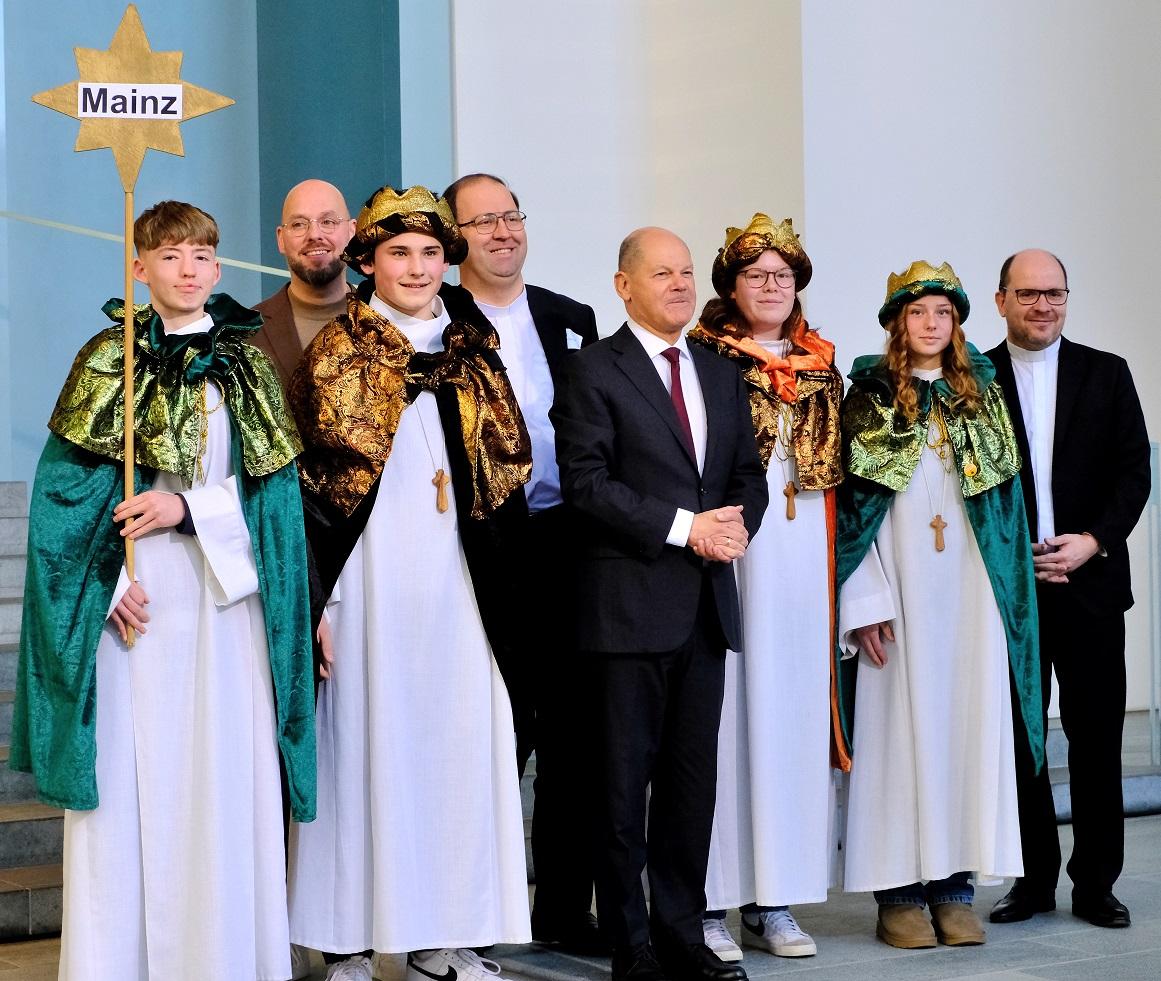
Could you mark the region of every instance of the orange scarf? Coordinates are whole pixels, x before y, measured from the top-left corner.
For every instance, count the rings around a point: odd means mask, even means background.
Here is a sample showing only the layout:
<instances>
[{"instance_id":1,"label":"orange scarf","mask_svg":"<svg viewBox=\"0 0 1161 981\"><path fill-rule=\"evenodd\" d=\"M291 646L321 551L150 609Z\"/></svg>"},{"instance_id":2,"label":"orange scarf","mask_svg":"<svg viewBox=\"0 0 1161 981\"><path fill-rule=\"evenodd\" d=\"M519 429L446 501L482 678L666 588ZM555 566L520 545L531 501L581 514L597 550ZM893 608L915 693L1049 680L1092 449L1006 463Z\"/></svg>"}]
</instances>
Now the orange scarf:
<instances>
[{"instance_id":1,"label":"orange scarf","mask_svg":"<svg viewBox=\"0 0 1161 981\"><path fill-rule=\"evenodd\" d=\"M815 332L807 329L801 320L799 324L790 334L791 349L797 348L806 350L808 354L792 354L786 358L781 358L768 352L760 343L749 337L735 338L725 334L713 335L722 343L746 355L755 361L758 367L769 376L779 399L784 403L793 404L797 397L796 372L804 370L830 370L834 361L835 345Z\"/></svg>"}]
</instances>

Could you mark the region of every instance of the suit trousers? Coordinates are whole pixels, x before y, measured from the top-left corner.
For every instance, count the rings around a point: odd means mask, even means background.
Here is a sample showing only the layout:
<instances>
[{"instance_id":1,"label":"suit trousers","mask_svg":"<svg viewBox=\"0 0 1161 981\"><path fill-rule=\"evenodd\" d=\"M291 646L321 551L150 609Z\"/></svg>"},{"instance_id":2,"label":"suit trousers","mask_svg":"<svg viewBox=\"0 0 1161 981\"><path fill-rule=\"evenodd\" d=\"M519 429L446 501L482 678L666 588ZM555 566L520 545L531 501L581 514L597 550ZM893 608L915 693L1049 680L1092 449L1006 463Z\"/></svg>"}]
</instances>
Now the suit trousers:
<instances>
[{"instance_id":1,"label":"suit trousers","mask_svg":"<svg viewBox=\"0 0 1161 981\"><path fill-rule=\"evenodd\" d=\"M591 656L582 657L574 646L576 555L571 513L561 506L534 513L529 519L522 551L521 571L527 574L523 608L527 617L529 646L524 655L536 714L530 742L535 748L536 760L531 845L536 884L533 913L534 933L579 922L591 909L598 841L600 770L593 748L600 736L597 722L596 669Z\"/></svg>"},{"instance_id":2,"label":"suit trousers","mask_svg":"<svg viewBox=\"0 0 1161 981\"><path fill-rule=\"evenodd\" d=\"M1057 673L1061 722L1067 740L1074 846L1066 869L1073 883L1073 896L1095 897L1111 890L1123 867L1124 827L1121 775L1121 747L1126 698L1125 631L1124 614L1097 615L1089 613L1071 594L1068 585L1042 584L1037 587L1042 685L1046 721L1052 669ZM1034 776L1024 728L1017 721L1017 782L1024 867L1024 886L1040 894L1054 894L1060 869L1061 855L1048 771Z\"/></svg>"},{"instance_id":3,"label":"suit trousers","mask_svg":"<svg viewBox=\"0 0 1161 981\"><path fill-rule=\"evenodd\" d=\"M725 645L708 576L703 581L693 632L681 647L664 653L598 654L606 790L605 834L597 881L597 905L603 928L616 949L631 949L654 940L657 944L682 945L703 942L701 920L706 907L705 882L715 803L717 742L724 690ZM647 911L641 875L647 868L651 913Z\"/></svg>"}]
</instances>

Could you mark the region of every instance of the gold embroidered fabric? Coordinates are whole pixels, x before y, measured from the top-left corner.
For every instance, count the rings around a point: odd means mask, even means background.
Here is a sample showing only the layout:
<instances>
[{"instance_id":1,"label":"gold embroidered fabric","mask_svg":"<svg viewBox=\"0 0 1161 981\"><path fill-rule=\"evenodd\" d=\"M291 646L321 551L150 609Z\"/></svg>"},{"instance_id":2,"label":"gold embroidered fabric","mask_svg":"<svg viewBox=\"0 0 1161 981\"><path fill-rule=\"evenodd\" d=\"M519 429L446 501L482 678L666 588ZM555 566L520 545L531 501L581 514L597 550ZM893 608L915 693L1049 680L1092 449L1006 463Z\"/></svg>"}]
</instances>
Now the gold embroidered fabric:
<instances>
[{"instance_id":1,"label":"gold embroidered fabric","mask_svg":"<svg viewBox=\"0 0 1161 981\"><path fill-rule=\"evenodd\" d=\"M308 349L291 382L289 399L307 446L299 464L305 486L350 516L381 474L390 453L401 415L422 390L432 391L450 384L456 392L463 443L473 476L472 518L482 518L494 510L531 476L531 443L506 372L495 368L499 339L493 329L486 333L465 322L454 321L444 332L445 351L420 354L394 325L353 294L348 298L348 313L325 326Z\"/></svg>"},{"instance_id":2,"label":"gold embroidered fabric","mask_svg":"<svg viewBox=\"0 0 1161 981\"><path fill-rule=\"evenodd\" d=\"M840 424L843 386L842 377L834 369L810 368L794 370L791 437L801 490L819 490L837 486L843 479ZM747 387L759 455L764 467L768 467L778 440L778 420L781 402L776 379L782 372L765 370L753 354L748 353L726 334L717 334L700 323L688 333L689 339L707 346L724 356L744 364L743 377ZM815 344L808 347L795 344L792 336L792 361L797 350L814 352ZM833 361L833 347L827 344L827 348Z\"/></svg>"},{"instance_id":3,"label":"gold embroidered fabric","mask_svg":"<svg viewBox=\"0 0 1161 981\"><path fill-rule=\"evenodd\" d=\"M844 404L842 424L848 439L846 465L847 471L899 492L907 487L918 465L928 438L929 418L933 398L940 401L964 498L971 497L999 485L1020 472L1020 456L1010 417L998 382L992 381L983 392L983 404L975 416L969 416L951 408L949 390L940 383L930 385L929 396L920 398L920 413L914 424L909 425L904 417L895 411L892 398L885 390L853 387Z\"/></svg>"},{"instance_id":4,"label":"gold embroidered fabric","mask_svg":"<svg viewBox=\"0 0 1161 981\"><path fill-rule=\"evenodd\" d=\"M204 381L185 382L186 370L200 353L190 346L169 357L152 346L148 328L154 313L148 305L135 306L134 407L136 464L178 475L192 487L200 458ZM239 433L245 470L251 476L263 476L281 469L302 450L275 371L266 357L246 341L253 328L237 329L225 324L214 339L217 355L229 364L228 374L214 376ZM123 326L114 326L93 337L77 355L48 424L51 431L67 441L106 458L123 460L124 448ZM123 303L105 305L109 317L123 318ZM213 317L212 300L206 308Z\"/></svg>"}]
</instances>

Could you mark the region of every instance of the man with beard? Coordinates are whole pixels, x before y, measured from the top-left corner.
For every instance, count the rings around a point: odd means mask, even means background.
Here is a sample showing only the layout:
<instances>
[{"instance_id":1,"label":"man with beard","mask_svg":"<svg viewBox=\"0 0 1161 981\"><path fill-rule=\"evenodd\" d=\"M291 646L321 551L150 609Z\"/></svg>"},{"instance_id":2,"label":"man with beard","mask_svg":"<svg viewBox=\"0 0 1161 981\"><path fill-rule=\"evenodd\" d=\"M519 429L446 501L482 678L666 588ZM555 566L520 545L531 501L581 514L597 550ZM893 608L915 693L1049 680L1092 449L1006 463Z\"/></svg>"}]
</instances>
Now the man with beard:
<instances>
[{"instance_id":1,"label":"man with beard","mask_svg":"<svg viewBox=\"0 0 1161 981\"><path fill-rule=\"evenodd\" d=\"M264 325L254 336L253 343L268 354L277 368L282 384L286 386L305 349L324 325L345 312L348 287L341 255L354 231L354 224L342 194L334 185L318 179L308 179L294 186L287 195L282 209L282 223L276 229L278 249L285 256L291 281L255 307L264 317Z\"/></svg>"}]
</instances>

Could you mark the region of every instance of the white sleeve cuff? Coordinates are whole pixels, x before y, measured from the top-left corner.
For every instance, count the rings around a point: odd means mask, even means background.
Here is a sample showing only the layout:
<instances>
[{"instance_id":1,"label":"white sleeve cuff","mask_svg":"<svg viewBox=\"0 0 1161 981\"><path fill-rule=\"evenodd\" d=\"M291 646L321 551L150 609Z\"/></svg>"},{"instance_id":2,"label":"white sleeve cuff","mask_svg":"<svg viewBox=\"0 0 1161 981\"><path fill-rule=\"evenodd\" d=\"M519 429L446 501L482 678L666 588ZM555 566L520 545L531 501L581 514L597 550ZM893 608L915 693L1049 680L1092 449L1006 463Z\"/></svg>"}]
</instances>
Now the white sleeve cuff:
<instances>
[{"instance_id":1,"label":"white sleeve cuff","mask_svg":"<svg viewBox=\"0 0 1161 981\"><path fill-rule=\"evenodd\" d=\"M248 530L245 523L235 477L231 476L220 484L183 491L196 531L196 539L206 561L207 582L217 606L225 606L257 592L259 587L256 566Z\"/></svg>"},{"instance_id":2,"label":"white sleeve cuff","mask_svg":"<svg viewBox=\"0 0 1161 981\"><path fill-rule=\"evenodd\" d=\"M127 572L123 564L119 573L119 577L112 596L106 615L106 620L110 616L131 585Z\"/></svg>"},{"instance_id":3,"label":"white sleeve cuff","mask_svg":"<svg viewBox=\"0 0 1161 981\"><path fill-rule=\"evenodd\" d=\"M667 544L684 548L688 543L693 521L695 516L693 512L678 508L666 540Z\"/></svg>"},{"instance_id":4,"label":"white sleeve cuff","mask_svg":"<svg viewBox=\"0 0 1161 981\"><path fill-rule=\"evenodd\" d=\"M840 596L838 616L838 629L839 645L844 657L854 656L859 650L859 645L853 635L857 629L874 624L893 621L897 614L894 606L886 576L882 566L877 546L873 543L858 567L843 586Z\"/></svg>"}]
</instances>

